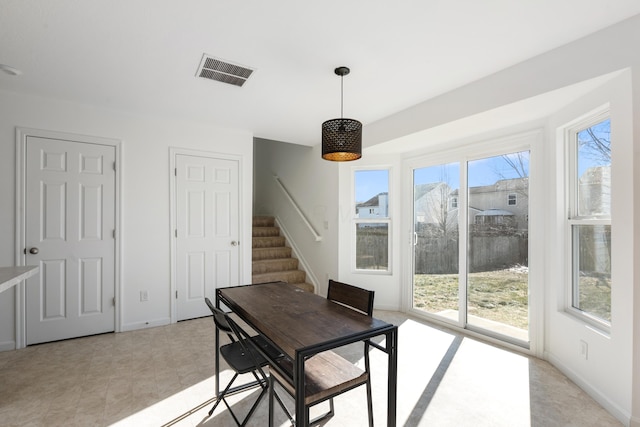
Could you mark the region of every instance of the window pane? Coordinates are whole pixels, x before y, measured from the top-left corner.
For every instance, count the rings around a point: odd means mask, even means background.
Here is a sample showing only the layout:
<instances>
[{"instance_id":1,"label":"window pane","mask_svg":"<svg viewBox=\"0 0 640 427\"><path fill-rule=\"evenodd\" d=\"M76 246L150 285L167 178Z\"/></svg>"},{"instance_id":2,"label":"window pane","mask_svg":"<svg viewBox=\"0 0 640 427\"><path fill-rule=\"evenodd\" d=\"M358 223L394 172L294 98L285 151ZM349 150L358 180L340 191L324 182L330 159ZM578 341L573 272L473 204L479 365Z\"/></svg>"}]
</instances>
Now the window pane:
<instances>
[{"instance_id":1,"label":"window pane","mask_svg":"<svg viewBox=\"0 0 640 427\"><path fill-rule=\"evenodd\" d=\"M458 224L458 200L460 167L458 162L417 169L414 172L414 186L413 190L415 243L414 252L413 306L416 308L458 321L459 293L459 247Z\"/></svg>"},{"instance_id":2,"label":"window pane","mask_svg":"<svg viewBox=\"0 0 640 427\"><path fill-rule=\"evenodd\" d=\"M389 227L387 223L360 223L356 225L356 269L375 270L388 270L388 235Z\"/></svg>"},{"instance_id":3,"label":"window pane","mask_svg":"<svg viewBox=\"0 0 640 427\"><path fill-rule=\"evenodd\" d=\"M578 201L577 212L579 217L592 216L610 216L611 212L611 155L610 132L610 120L608 119L577 133L578 151Z\"/></svg>"},{"instance_id":4,"label":"window pane","mask_svg":"<svg viewBox=\"0 0 640 427\"><path fill-rule=\"evenodd\" d=\"M573 279L574 284L573 301L573 307L610 322L611 318L611 225L574 225L572 228L574 248L578 248L574 252Z\"/></svg>"},{"instance_id":5,"label":"window pane","mask_svg":"<svg viewBox=\"0 0 640 427\"><path fill-rule=\"evenodd\" d=\"M388 196L389 174L388 170L362 170L355 172L355 198L356 202L355 211L356 218L363 218L388 217Z\"/></svg>"},{"instance_id":6,"label":"window pane","mask_svg":"<svg viewBox=\"0 0 640 427\"><path fill-rule=\"evenodd\" d=\"M529 152L525 151L472 161L468 162L468 206L469 226L467 296L468 324L527 341L529 316L528 305L528 234Z\"/></svg>"}]
</instances>

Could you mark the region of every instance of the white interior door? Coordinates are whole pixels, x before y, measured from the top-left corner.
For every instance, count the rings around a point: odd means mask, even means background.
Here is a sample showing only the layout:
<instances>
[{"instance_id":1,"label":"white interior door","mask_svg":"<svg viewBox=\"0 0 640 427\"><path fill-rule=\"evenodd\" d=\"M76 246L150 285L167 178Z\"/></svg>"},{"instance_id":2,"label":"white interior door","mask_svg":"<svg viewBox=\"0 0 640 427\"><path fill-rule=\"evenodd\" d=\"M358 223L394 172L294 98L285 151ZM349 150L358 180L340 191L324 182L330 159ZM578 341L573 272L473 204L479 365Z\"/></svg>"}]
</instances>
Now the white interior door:
<instances>
[{"instance_id":1,"label":"white interior door","mask_svg":"<svg viewBox=\"0 0 640 427\"><path fill-rule=\"evenodd\" d=\"M26 140L25 226L26 264L40 266L40 273L26 282L26 344L32 344L106 332L115 331L115 309L114 305L115 287L115 147L104 145L28 136Z\"/></svg>"},{"instance_id":2,"label":"white interior door","mask_svg":"<svg viewBox=\"0 0 640 427\"><path fill-rule=\"evenodd\" d=\"M238 161L234 160L184 155L177 154L176 159L176 276L177 321L181 320L211 315L203 299L208 296L213 301L216 288L238 284L239 272L239 170Z\"/></svg>"}]
</instances>

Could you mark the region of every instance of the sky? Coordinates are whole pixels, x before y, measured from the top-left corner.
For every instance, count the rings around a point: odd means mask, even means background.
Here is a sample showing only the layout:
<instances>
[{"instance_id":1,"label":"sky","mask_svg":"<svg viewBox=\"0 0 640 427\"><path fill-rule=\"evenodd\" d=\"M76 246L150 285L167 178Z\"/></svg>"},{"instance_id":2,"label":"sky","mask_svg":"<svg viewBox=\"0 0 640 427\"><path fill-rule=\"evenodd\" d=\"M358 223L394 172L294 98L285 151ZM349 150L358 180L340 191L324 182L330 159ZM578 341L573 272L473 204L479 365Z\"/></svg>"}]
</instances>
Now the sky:
<instances>
[{"instance_id":1,"label":"sky","mask_svg":"<svg viewBox=\"0 0 640 427\"><path fill-rule=\"evenodd\" d=\"M383 192L388 192L389 176L389 172L386 170L366 170L356 171L355 176L355 190L356 202L359 203L364 202Z\"/></svg>"},{"instance_id":2,"label":"sky","mask_svg":"<svg viewBox=\"0 0 640 427\"><path fill-rule=\"evenodd\" d=\"M468 179L470 187L490 185L501 179L511 179L529 175L529 151L524 151L519 153L515 153L475 160L468 162ZM388 192L389 176L387 170L362 170L355 173L355 190L356 202L364 202L383 192ZM441 182L447 182L450 188L458 190L460 179L460 162L414 169L414 185ZM583 174L586 169L592 166L610 164L610 157L602 156L590 148L589 136L583 131L578 134L580 141L587 141L586 145L581 142L579 150L579 177ZM610 146L610 120L607 119L590 127L595 134ZM520 172L510 164L509 159L516 163L523 163Z\"/></svg>"},{"instance_id":3,"label":"sky","mask_svg":"<svg viewBox=\"0 0 640 427\"><path fill-rule=\"evenodd\" d=\"M469 181L471 186L490 185L501 179L507 179L520 177L515 170L506 162L503 156L476 160L469 162ZM356 172L356 202L363 202L382 192L388 192L388 170L366 170ZM460 171L458 162L444 165L433 166L414 170L414 185L439 182L447 182L452 189L459 188ZM525 168L528 173L528 152L523 152L522 157L525 161Z\"/></svg>"}]
</instances>

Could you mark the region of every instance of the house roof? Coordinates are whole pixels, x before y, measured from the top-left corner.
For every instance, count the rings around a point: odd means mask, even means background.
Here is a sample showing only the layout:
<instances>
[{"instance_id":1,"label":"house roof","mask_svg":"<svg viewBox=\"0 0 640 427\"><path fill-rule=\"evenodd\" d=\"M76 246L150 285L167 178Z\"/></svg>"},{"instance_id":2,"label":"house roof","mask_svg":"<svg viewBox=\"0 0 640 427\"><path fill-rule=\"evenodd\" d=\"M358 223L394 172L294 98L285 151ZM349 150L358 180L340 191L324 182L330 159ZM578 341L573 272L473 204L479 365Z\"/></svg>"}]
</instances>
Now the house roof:
<instances>
[{"instance_id":1,"label":"house roof","mask_svg":"<svg viewBox=\"0 0 640 427\"><path fill-rule=\"evenodd\" d=\"M446 185L446 184L442 182L438 182L436 183L418 184L414 186L414 199L417 200L424 196L426 194L438 187L442 185Z\"/></svg>"},{"instance_id":2,"label":"house roof","mask_svg":"<svg viewBox=\"0 0 640 427\"><path fill-rule=\"evenodd\" d=\"M356 204L356 207L378 206L380 205L379 198L380 195L385 195L389 194L387 192L383 192L371 198L365 202Z\"/></svg>"},{"instance_id":3,"label":"house roof","mask_svg":"<svg viewBox=\"0 0 640 427\"><path fill-rule=\"evenodd\" d=\"M638 0L532 0L513 2L461 0L449 2L423 2L345 1L301 2L297 0L247 0L240 2L144 0L38 0L6 1L2 1L0 20L0 63L19 69L23 75L12 77L0 72L0 90L29 94L122 111L250 130L257 137L314 146L320 142L320 123L340 115L340 80L332 70L341 65L351 67L351 74L344 78L344 115L364 122L366 140L367 126L393 114L580 38L640 13ZM195 77L204 53L255 70L242 88Z\"/></svg>"}]
</instances>

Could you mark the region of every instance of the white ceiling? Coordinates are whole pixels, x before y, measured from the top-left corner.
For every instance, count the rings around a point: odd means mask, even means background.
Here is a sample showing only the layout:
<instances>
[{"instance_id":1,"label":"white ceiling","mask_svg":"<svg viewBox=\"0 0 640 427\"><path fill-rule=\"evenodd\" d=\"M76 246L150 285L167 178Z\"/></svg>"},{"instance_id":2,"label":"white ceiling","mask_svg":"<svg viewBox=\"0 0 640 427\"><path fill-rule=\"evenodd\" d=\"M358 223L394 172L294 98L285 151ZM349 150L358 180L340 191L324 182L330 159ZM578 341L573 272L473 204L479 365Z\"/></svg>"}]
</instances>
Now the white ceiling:
<instances>
[{"instance_id":1,"label":"white ceiling","mask_svg":"<svg viewBox=\"0 0 640 427\"><path fill-rule=\"evenodd\" d=\"M20 69L24 73L16 78L0 72L0 89L41 95L114 109L158 116L200 121L250 130L258 137L306 145L318 144L322 121L340 116L340 79L332 71L341 64L351 68L351 74L344 79L344 115L367 124L640 13L639 0L411 0L332 0L314 1L292 0L171 0L0 0L0 62ZM203 53L257 70L242 88L194 77Z\"/></svg>"}]
</instances>

